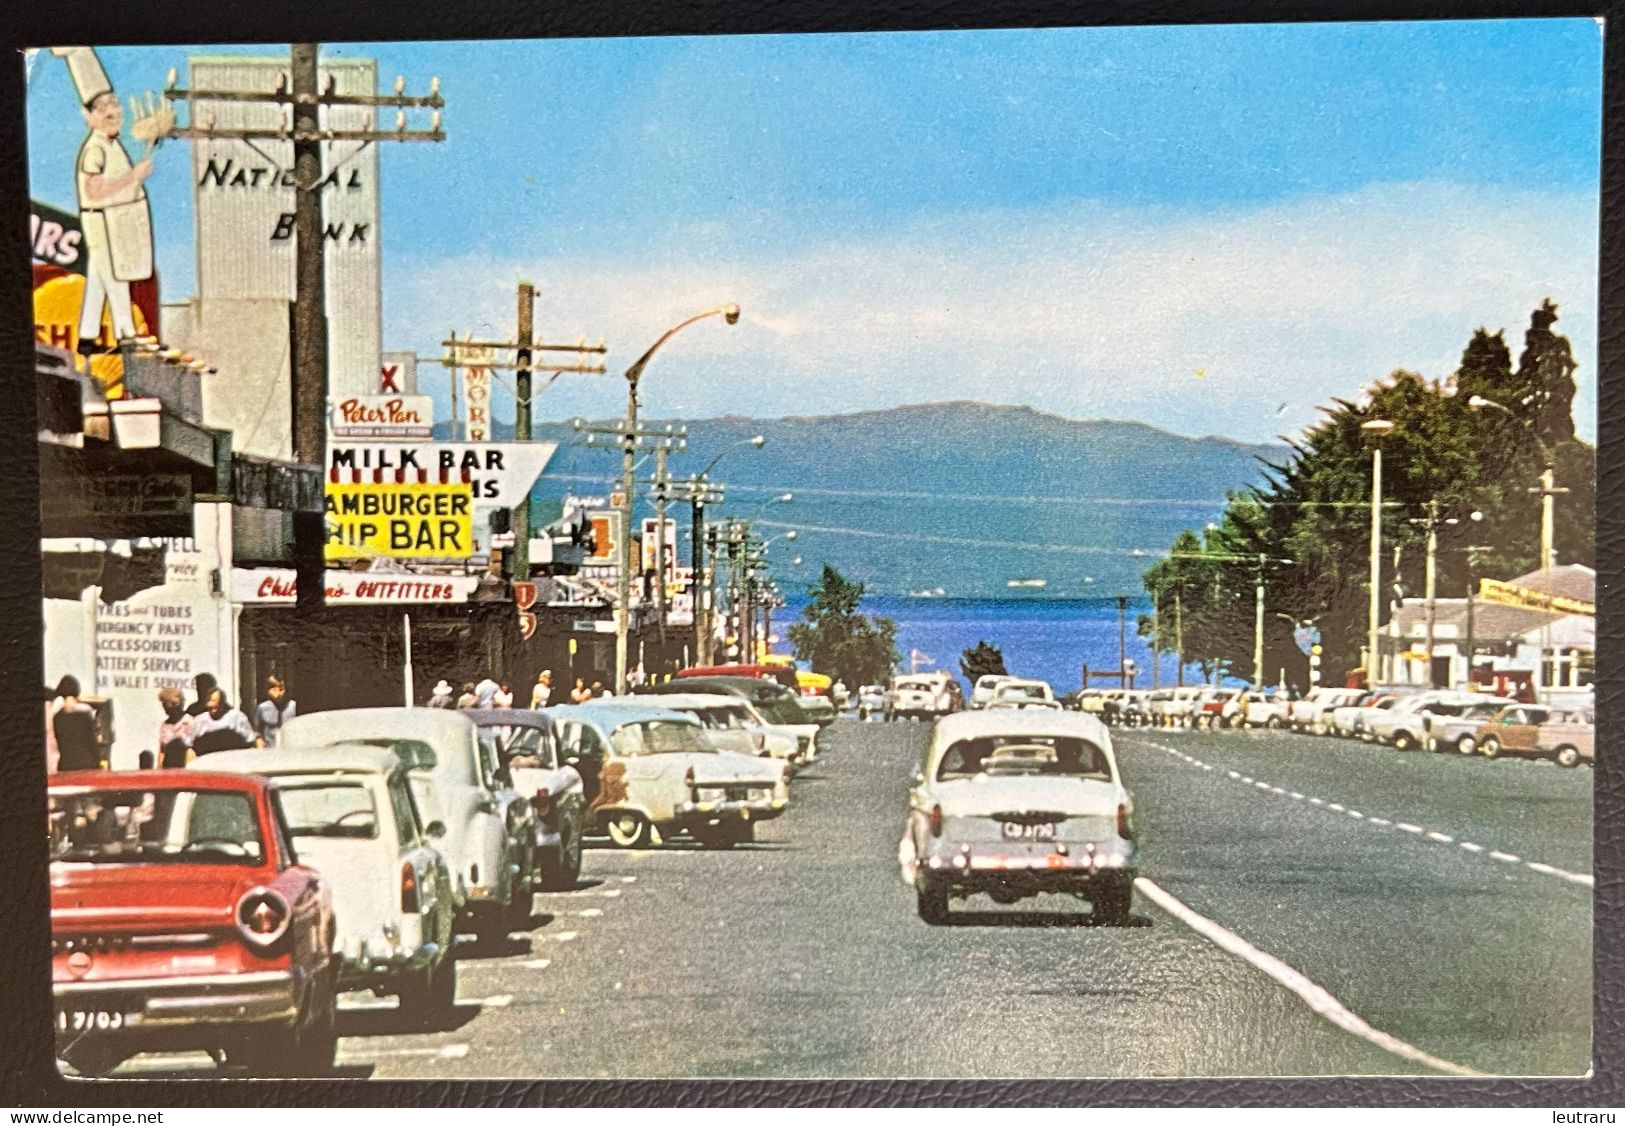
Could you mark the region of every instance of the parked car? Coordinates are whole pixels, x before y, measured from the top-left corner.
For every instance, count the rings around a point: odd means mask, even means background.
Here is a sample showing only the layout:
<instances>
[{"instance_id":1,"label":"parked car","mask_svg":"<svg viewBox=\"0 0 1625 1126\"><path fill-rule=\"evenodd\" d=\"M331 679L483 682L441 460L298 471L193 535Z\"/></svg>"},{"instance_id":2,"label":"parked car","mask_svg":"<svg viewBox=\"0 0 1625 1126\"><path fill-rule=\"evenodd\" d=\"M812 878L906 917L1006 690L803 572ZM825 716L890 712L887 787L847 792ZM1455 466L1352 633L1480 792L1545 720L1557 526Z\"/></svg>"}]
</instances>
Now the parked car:
<instances>
[{"instance_id":1,"label":"parked car","mask_svg":"<svg viewBox=\"0 0 1625 1126\"><path fill-rule=\"evenodd\" d=\"M1441 752L1453 750L1465 755L1475 754L1478 750L1477 732L1482 725L1490 720L1503 708L1516 702L1506 697L1481 697L1478 701L1468 706L1456 715L1435 717L1429 727L1429 749Z\"/></svg>"},{"instance_id":2,"label":"parked car","mask_svg":"<svg viewBox=\"0 0 1625 1126\"><path fill-rule=\"evenodd\" d=\"M797 702L809 719L821 727L831 725L839 716L832 700L829 696L804 693L797 697Z\"/></svg>"},{"instance_id":3,"label":"parked car","mask_svg":"<svg viewBox=\"0 0 1625 1126\"><path fill-rule=\"evenodd\" d=\"M51 877L52 974L57 1054L83 1076L106 1076L132 1055L154 1051L206 1050L217 1060L266 1074L317 1075L332 1068L336 1046L334 916L326 878L299 860L284 833L269 783L262 778L194 770L152 770L136 772L69 772L52 776L48 797Z\"/></svg>"},{"instance_id":4,"label":"parked car","mask_svg":"<svg viewBox=\"0 0 1625 1126\"><path fill-rule=\"evenodd\" d=\"M867 720L871 716L882 712L884 704L885 685L870 684L861 686L858 695L858 717L862 720Z\"/></svg>"},{"instance_id":5,"label":"parked car","mask_svg":"<svg viewBox=\"0 0 1625 1126\"><path fill-rule=\"evenodd\" d=\"M595 702L550 708L566 757L601 762L599 790L588 812L593 825L619 847L638 848L662 842L684 831L709 848L727 848L753 839L755 824L781 816L790 801L783 764L717 749L696 717L670 709Z\"/></svg>"},{"instance_id":6,"label":"parked car","mask_svg":"<svg viewBox=\"0 0 1625 1126\"><path fill-rule=\"evenodd\" d=\"M1007 679L996 686L992 697L988 702L988 707L1023 707L1036 705L1043 707L1057 706L1052 689L1048 683L1033 679Z\"/></svg>"},{"instance_id":7,"label":"parked car","mask_svg":"<svg viewBox=\"0 0 1625 1126\"><path fill-rule=\"evenodd\" d=\"M1366 709L1385 710L1400 698L1397 693L1386 690L1365 691L1352 701L1329 709L1326 714L1326 726L1329 734L1346 737L1359 737L1365 731Z\"/></svg>"},{"instance_id":8,"label":"parked car","mask_svg":"<svg viewBox=\"0 0 1625 1126\"><path fill-rule=\"evenodd\" d=\"M1200 729L1214 729L1233 725L1238 712L1239 689L1210 688L1198 698L1193 724Z\"/></svg>"},{"instance_id":9,"label":"parked car","mask_svg":"<svg viewBox=\"0 0 1625 1126\"><path fill-rule=\"evenodd\" d=\"M902 674L894 677L884 697L883 714L887 720L908 719L929 721L958 710L957 682L943 673Z\"/></svg>"},{"instance_id":10,"label":"parked car","mask_svg":"<svg viewBox=\"0 0 1625 1126\"><path fill-rule=\"evenodd\" d=\"M1118 722L1126 726L1142 726L1150 722L1149 701L1150 692L1146 690L1114 690L1113 698L1118 704Z\"/></svg>"},{"instance_id":11,"label":"parked car","mask_svg":"<svg viewBox=\"0 0 1625 1126\"><path fill-rule=\"evenodd\" d=\"M1262 690L1249 688L1246 692L1246 707L1245 722L1248 727L1263 727L1271 730L1286 727L1291 703L1288 693L1276 690Z\"/></svg>"},{"instance_id":12,"label":"parked car","mask_svg":"<svg viewBox=\"0 0 1625 1126\"><path fill-rule=\"evenodd\" d=\"M944 717L936 725L910 794L899 858L905 883L915 889L919 916L933 926L948 922L950 901L981 892L1004 905L1044 892L1071 894L1090 901L1097 919L1120 924L1129 916L1139 853L1132 822L1132 800L1120 778L1107 729L1092 717L1060 711L991 710Z\"/></svg>"},{"instance_id":13,"label":"parked car","mask_svg":"<svg viewBox=\"0 0 1625 1126\"><path fill-rule=\"evenodd\" d=\"M398 995L402 1010L436 1019L455 1006L456 978L453 947L456 907L449 870L434 844L445 836L442 823L423 824L413 798L406 762L387 749L339 746L308 750L280 746L275 749L219 752L193 762L210 770L267 777L275 782L275 799L299 859L324 874L333 902L339 989Z\"/></svg>"},{"instance_id":14,"label":"parked car","mask_svg":"<svg viewBox=\"0 0 1625 1126\"><path fill-rule=\"evenodd\" d=\"M1373 740L1390 745L1401 751L1427 747L1429 738L1428 725L1435 715L1454 716L1481 700L1480 695L1444 690L1429 690L1401 698L1391 707L1375 713L1368 720L1366 726Z\"/></svg>"},{"instance_id":15,"label":"parked car","mask_svg":"<svg viewBox=\"0 0 1625 1126\"><path fill-rule=\"evenodd\" d=\"M973 710L981 709L990 702L998 685L1004 682L1017 679L1012 676L1001 674L988 674L978 678L973 687L968 706Z\"/></svg>"},{"instance_id":16,"label":"parked car","mask_svg":"<svg viewBox=\"0 0 1625 1126\"><path fill-rule=\"evenodd\" d=\"M1480 753L1492 759L1506 753L1537 757L1551 757L1562 766L1575 767L1583 761L1594 762L1594 712L1543 705L1519 704L1499 709L1492 718L1479 727L1476 736Z\"/></svg>"},{"instance_id":17,"label":"parked car","mask_svg":"<svg viewBox=\"0 0 1625 1126\"><path fill-rule=\"evenodd\" d=\"M747 699L720 693L669 693L659 696L658 706L696 716L714 742L721 750L782 761L791 774L801 758L797 733L792 728L768 724ZM641 696L606 698L605 703L620 701L639 707L648 707L653 701Z\"/></svg>"},{"instance_id":18,"label":"parked car","mask_svg":"<svg viewBox=\"0 0 1625 1126\"><path fill-rule=\"evenodd\" d=\"M795 693L775 681L752 677L730 676L683 676L678 679L655 685L646 685L634 690L637 696L661 695L675 693L718 693L737 696L747 700L761 717L771 725L793 731L797 739L797 747L802 763L814 761L820 756L817 737L821 729L800 707ZM658 701L650 700L651 706L659 706Z\"/></svg>"},{"instance_id":19,"label":"parked car","mask_svg":"<svg viewBox=\"0 0 1625 1126\"><path fill-rule=\"evenodd\" d=\"M427 708L365 708L312 713L287 720L281 740L288 746L318 747L352 743L392 749L408 763L413 792L423 818L445 824L447 833L437 844L451 871L460 915L459 927L481 935L496 936L528 923L533 903L536 832L532 808L498 778L493 745L482 743L478 727L462 712Z\"/></svg>"},{"instance_id":20,"label":"parked car","mask_svg":"<svg viewBox=\"0 0 1625 1126\"><path fill-rule=\"evenodd\" d=\"M462 713L495 739L502 764L514 792L531 805L536 824L536 881L543 890L567 890L576 887L580 880L587 805L586 785L577 764L562 760L549 714L544 711L521 709L469 709Z\"/></svg>"},{"instance_id":21,"label":"parked car","mask_svg":"<svg viewBox=\"0 0 1625 1126\"><path fill-rule=\"evenodd\" d=\"M1098 718L1102 716L1105 710L1107 690L1085 688L1072 695L1070 702L1074 710L1089 714Z\"/></svg>"},{"instance_id":22,"label":"parked car","mask_svg":"<svg viewBox=\"0 0 1625 1126\"><path fill-rule=\"evenodd\" d=\"M1303 698L1289 702L1285 723L1295 731L1302 733L1325 734L1328 729L1329 713L1332 709L1352 703L1362 695L1364 690L1356 688L1344 688L1321 685L1312 688Z\"/></svg>"},{"instance_id":23,"label":"parked car","mask_svg":"<svg viewBox=\"0 0 1625 1126\"><path fill-rule=\"evenodd\" d=\"M725 664L721 665L693 667L680 670L676 675L677 679L695 678L740 677L770 681L799 694L800 682L795 667L784 664Z\"/></svg>"}]
</instances>

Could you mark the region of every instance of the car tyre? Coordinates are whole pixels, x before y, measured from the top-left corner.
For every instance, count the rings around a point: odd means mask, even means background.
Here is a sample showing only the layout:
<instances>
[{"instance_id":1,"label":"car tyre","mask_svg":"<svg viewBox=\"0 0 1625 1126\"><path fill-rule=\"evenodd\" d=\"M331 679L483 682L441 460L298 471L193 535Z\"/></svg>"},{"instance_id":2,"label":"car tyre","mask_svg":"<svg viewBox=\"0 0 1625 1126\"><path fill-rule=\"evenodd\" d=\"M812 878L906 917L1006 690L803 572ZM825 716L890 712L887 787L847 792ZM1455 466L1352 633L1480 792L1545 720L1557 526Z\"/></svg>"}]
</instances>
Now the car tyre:
<instances>
[{"instance_id":1,"label":"car tyre","mask_svg":"<svg viewBox=\"0 0 1625 1126\"><path fill-rule=\"evenodd\" d=\"M647 820L639 814L629 811L618 811L610 814L606 822L606 831L612 842L619 848L640 848L648 846L651 839L651 829Z\"/></svg>"},{"instance_id":2,"label":"car tyre","mask_svg":"<svg viewBox=\"0 0 1625 1126\"><path fill-rule=\"evenodd\" d=\"M1408 732L1400 731L1394 735L1393 742L1394 748L1399 751L1409 751L1416 745Z\"/></svg>"},{"instance_id":3,"label":"car tyre","mask_svg":"<svg viewBox=\"0 0 1625 1126\"><path fill-rule=\"evenodd\" d=\"M1554 760L1560 767L1573 768L1578 766L1581 760L1581 756L1577 749L1571 746L1563 746L1558 748L1554 755Z\"/></svg>"},{"instance_id":4,"label":"car tyre","mask_svg":"<svg viewBox=\"0 0 1625 1126\"><path fill-rule=\"evenodd\" d=\"M1264 726L1268 729L1274 730L1282 728L1282 722L1280 718L1276 716L1270 716L1266 721Z\"/></svg>"},{"instance_id":5,"label":"car tyre","mask_svg":"<svg viewBox=\"0 0 1625 1126\"><path fill-rule=\"evenodd\" d=\"M316 1008L303 1027L295 1026L290 1037L266 1036L227 1053L228 1062L243 1062L251 1074L273 1077L299 1077L318 1076L331 1071L335 1063L337 1042L336 999L333 970L329 969L312 987L312 995L306 1002Z\"/></svg>"},{"instance_id":6,"label":"car tyre","mask_svg":"<svg viewBox=\"0 0 1625 1126\"><path fill-rule=\"evenodd\" d=\"M1492 759L1499 757L1503 748L1495 736L1488 736L1479 745L1480 752L1484 757Z\"/></svg>"},{"instance_id":7,"label":"car tyre","mask_svg":"<svg viewBox=\"0 0 1625 1126\"><path fill-rule=\"evenodd\" d=\"M545 891L572 891L579 883L583 857L583 847L580 833L567 824L562 830L564 838L560 859L544 861L541 868L540 886Z\"/></svg>"},{"instance_id":8,"label":"car tyre","mask_svg":"<svg viewBox=\"0 0 1625 1126\"><path fill-rule=\"evenodd\" d=\"M1476 740L1473 735L1467 734L1460 737L1455 744L1455 748L1460 755L1474 755L1478 750L1478 745Z\"/></svg>"},{"instance_id":9,"label":"car tyre","mask_svg":"<svg viewBox=\"0 0 1625 1126\"><path fill-rule=\"evenodd\" d=\"M938 878L927 876L921 879L916 888L917 900L917 909L920 919L929 925L938 926L946 925L950 918L949 905L949 894L946 882Z\"/></svg>"},{"instance_id":10,"label":"car tyre","mask_svg":"<svg viewBox=\"0 0 1625 1126\"><path fill-rule=\"evenodd\" d=\"M61 1059L74 1069L79 1076L90 1079L105 1078L118 1068L128 1057L126 1053L109 1043L87 1043L82 1040L58 1053Z\"/></svg>"},{"instance_id":11,"label":"car tyre","mask_svg":"<svg viewBox=\"0 0 1625 1126\"><path fill-rule=\"evenodd\" d=\"M1091 901L1095 919L1100 925L1117 926L1124 925L1129 919L1132 906L1133 883L1128 880L1114 880L1095 893Z\"/></svg>"}]
</instances>

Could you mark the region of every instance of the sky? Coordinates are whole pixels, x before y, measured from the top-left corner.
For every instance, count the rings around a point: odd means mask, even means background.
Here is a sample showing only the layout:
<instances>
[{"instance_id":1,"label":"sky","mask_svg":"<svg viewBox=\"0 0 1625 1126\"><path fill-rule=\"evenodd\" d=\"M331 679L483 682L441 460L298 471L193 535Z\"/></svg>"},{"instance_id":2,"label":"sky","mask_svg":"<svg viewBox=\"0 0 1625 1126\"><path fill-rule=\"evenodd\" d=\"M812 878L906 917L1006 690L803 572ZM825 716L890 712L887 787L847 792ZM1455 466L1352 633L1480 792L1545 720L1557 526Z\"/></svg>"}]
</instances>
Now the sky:
<instances>
[{"instance_id":1,"label":"sky","mask_svg":"<svg viewBox=\"0 0 1625 1126\"><path fill-rule=\"evenodd\" d=\"M386 144L381 154L384 347L436 355L447 332L511 335L516 281L536 282L538 332L547 339L606 338L617 374L673 323L727 301L744 309L738 326L703 321L669 343L643 378L644 408L656 417L836 413L951 398L1025 404L1075 418L1132 418L1182 434L1267 441L1315 422L1318 407L1401 368L1448 376L1475 327L1504 328L1516 357L1531 309L1551 296L1579 361L1578 430L1594 440L1602 31L1592 19L326 45L325 55L378 58L381 85L401 73L415 92L438 74L446 99L444 144ZM30 61L29 134L33 197L71 208L73 157L84 134L64 65L42 54ZM192 293L194 253L188 163L180 143L161 149L150 189L164 299ZM190 52L268 54L267 47L101 48L120 93L156 90ZM614 376L563 376L536 404L539 417L611 416L625 394ZM441 369L424 366L425 386L448 402Z\"/></svg>"}]
</instances>

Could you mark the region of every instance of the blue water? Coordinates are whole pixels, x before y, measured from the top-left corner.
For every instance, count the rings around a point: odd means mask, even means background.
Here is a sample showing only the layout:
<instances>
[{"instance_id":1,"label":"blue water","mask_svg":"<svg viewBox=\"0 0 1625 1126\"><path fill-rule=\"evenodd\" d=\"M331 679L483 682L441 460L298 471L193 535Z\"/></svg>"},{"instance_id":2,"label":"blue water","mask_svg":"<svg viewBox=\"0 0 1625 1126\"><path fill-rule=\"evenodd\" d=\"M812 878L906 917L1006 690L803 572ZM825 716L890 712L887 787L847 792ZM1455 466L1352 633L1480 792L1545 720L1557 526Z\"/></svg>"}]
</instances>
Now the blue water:
<instances>
[{"instance_id":1,"label":"blue water","mask_svg":"<svg viewBox=\"0 0 1625 1126\"><path fill-rule=\"evenodd\" d=\"M1054 600L1037 597L994 599L966 599L865 596L861 609L866 614L891 618L898 624L898 650L907 669L911 650L921 654L919 669L941 669L960 675L961 652L984 640L1002 650L1009 673L1047 680L1059 694L1078 689L1084 663L1097 670L1116 671L1119 666L1119 615L1115 599ZM1138 666L1135 687L1149 687L1152 682L1152 653L1136 632L1137 617L1150 612L1149 600L1131 600L1127 607L1124 652ZM786 595L787 607L774 618L774 632L781 635L790 620L799 619L806 597ZM1175 684L1177 659L1164 653L1159 678L1163 685ZM1200 671L1187 666L1185 683L1200 681ZM1094 687L1109 687L1117 682L1096 680ZM777 651L789 652L789 645L780 644Z\"/></svg>"}]
</instances>

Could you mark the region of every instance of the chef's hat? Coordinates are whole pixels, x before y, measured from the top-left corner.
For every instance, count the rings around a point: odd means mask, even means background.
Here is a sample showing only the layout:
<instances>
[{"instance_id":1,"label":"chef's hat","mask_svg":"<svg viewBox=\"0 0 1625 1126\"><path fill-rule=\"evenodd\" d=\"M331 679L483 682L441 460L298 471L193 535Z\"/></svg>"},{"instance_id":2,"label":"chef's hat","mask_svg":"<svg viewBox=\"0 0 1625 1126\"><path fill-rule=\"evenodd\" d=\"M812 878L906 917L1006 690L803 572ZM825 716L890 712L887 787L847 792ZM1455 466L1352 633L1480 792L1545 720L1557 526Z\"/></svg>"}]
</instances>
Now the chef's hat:
<instances>
[{"instance_id":1,"label":"chef's hat","mask_svg":"<svg viewBox=\"0 0 1625 1126\"><path fill-rule=\"evenodd\" d=\"M113 87L93 47L53 47L51 52L66 61L81 103L88 108L102 95L113 91Z\"/></svg>"}]
</instances>

